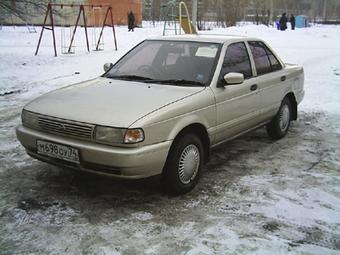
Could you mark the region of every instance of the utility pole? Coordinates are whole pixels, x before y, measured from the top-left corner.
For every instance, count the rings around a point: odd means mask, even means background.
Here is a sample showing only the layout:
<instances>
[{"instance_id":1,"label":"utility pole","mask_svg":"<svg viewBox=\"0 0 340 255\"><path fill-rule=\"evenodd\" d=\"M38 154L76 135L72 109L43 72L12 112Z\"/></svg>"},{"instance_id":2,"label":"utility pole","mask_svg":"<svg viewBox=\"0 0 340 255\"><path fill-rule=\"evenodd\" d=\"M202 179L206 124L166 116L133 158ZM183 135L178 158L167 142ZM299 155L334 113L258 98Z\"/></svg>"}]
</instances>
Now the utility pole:
<instances>
[{"instance_id":1,"label":"utility pole","mask_svg":"<svg viewBox=\"0 0 340 255\"><path fill-rule=\"evenodd\" d=\"M197 24L197 0L192 0L192 23L195 28L196 28Z\"/></svg>"},{"instance_id":2,"label":"utility pole","mask_svg":"<svg viewBox=\"0 0 340 255\"><path fill-rule=\"evenodd\" d=\"M328 21L327 20L327 0L324 0L323 5L324 3L323 10L323 14L324 22Z\"/></svg>"},{"instance_id":3,"label":"utility pole","mask_svg":"<svg viewBox=\"0 0 340 255\"><path fill-rule=\"evenodd\" d=\"M269 24L272 24L273 22L273 14L274 10L273 5L273 0L269 0Z\"/></svg>"}]
</instances>

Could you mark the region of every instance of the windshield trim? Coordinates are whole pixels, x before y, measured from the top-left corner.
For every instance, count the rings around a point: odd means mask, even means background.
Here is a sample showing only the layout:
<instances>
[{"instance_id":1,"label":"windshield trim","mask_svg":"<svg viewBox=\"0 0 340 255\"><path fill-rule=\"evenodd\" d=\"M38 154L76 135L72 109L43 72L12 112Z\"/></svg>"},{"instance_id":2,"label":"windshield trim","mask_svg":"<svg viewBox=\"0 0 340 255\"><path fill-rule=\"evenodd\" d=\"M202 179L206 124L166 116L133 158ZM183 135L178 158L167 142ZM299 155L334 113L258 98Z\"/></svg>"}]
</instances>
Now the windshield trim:
<instances>
[{"instance_id":1,"label":"windshield trim","mask_svg":"<svg viewBox=\"0 0 340 255\"><path fill-rule=\"evenodd\" d=\"M217 46L218 50L217 50L215 58L210 75L205 84L204 82L205 87L210 86L217 67L218 61L220 57L221 50L223 46L223 43L216 42L212 42L198 41L187 39L189 40L178 40L170 39L172 40L152 39L145 39L136 45L128 51L114 63L110 69L109 69L103 74L99 77L109 78L107 74L114 67L127 55L136 48L143 43L147 41L156 42L186 42L190 43L207 44L213 44ZM143 82L145 81L137 80L134 82Z\"/></svg>"}]
</instances>

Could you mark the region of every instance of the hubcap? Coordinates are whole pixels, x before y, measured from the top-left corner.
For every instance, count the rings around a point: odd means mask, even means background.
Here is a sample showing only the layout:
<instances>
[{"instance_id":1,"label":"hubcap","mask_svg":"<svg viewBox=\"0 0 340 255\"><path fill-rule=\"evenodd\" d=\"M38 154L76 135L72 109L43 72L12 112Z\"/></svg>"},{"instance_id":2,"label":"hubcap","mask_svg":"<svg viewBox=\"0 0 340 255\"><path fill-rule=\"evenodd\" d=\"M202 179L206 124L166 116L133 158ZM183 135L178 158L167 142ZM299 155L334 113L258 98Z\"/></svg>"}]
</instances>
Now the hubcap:
<instances>
[{"instance_id":1,"label":"hubcap","mask_svg":"<svg viewBox=\"0 0 340 255\"><path fill-rule=\"evenodd\" d=\"M284 104L286 105L283 105L280 115L280 119L279 124L281 131L285 132L288 127L290 119L290 111L288 105Z\"/></svg>"},{"instance_id":2,"label":"hubcap","mask_svg":"<svg viewBox=\"0 0 340 255\"><path fill-rule=\"evenodd\" d=\"M180 157L178 169L179 177L180 181L184 184L187 184L194 179L198 171L200 163L200 153L198 148L196 145L190 144L183 150L181 155Z\"/></svg>"}]
</instances>

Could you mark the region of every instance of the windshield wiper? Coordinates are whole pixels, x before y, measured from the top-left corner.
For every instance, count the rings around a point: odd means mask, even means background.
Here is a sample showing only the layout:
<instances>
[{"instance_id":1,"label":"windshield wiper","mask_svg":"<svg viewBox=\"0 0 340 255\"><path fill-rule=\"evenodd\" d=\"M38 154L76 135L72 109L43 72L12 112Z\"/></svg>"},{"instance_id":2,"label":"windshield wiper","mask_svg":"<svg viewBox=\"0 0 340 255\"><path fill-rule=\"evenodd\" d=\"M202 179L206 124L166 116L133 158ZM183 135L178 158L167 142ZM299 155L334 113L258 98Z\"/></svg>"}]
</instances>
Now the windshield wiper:
<instances>
[{"instance_id":1,"label":"windshield wiper","mask_svg":"<svg viewBox=\"0 0 340 255\"><path fill-rule=\"evenodd\" d=\"M196 86L205 86L205 84L201 82L189 80L181 79L177 79L159 80L155 80L151 79L144 82L149 83L155 83L164 84L179 85Z\"/></svg>"},{"instance_id":2,"label":"windshield wiper","mask_svg":"<svg viewBox=\"0 0 340 255\"><path fill-rule=\"evenodd\" d=\"M181 79L170 79L166 80L154 79L147 77L135 75L116 75L112 76L107 76L107 78L118 79L129 80L142 81L146 83L153 83L164 84L190 86L205 86L205 84L201 82L189 80Z\"/></svg>"},{"instance_id":3,"label":"windshield wiper","mask_svg":"<svg viewBox=\"0 0 340 255\"><path fill-rule=\"evenodd\" d=\"M152 80L151 78L147 77L140 76L136 75L116 75L112 76L107 76L107 78L118 79L128 80L143 81L147 81Z\"/></svg>"}]
</instances>

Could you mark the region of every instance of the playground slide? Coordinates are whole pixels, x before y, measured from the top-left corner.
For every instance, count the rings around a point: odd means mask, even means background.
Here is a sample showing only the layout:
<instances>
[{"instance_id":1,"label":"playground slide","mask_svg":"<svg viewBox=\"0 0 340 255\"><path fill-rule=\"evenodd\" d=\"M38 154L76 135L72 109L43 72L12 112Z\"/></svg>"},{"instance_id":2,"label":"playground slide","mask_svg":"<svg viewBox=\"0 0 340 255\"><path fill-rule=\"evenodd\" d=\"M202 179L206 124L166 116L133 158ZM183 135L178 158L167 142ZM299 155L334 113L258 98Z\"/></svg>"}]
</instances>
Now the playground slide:
<instances>
[{"instance_id":1,"label":"playground slide","mask_svg":"<svg viewBox=\"0 0 340 255\"><path fill-rule=\"evenodd\" d=\"M186 34L197 34L196 28L193 25L190 20L186 17L183 17L182 15L181 20L181 26L183 30Z\"/></svg>"},{"instance_id":2,"label":"playground slide","mask_svg":"<svg viewBox=\"0 0 340 255\"><path fill-rule=\"evenodd\" d=\"M174 30L176 35L177 34L177 30L176 25L178 21L180 24L181 29L180 28L179 34L181 34L181 30L182 28L185 34L197 34L197 30L196 29L193 25L190 19L188 10L186 5L185 2L181 1L178 6L179 10L179 15L176 14L176 9L177 9L176 5L176 1L170 1L167 6L167 13L165 16L166 18L164 24L163 35L165 35L165 31L168 30ZM172 28L168 29L167 26L168 22L171 21L175 24L175 28ZM182 16L182 13L183 7L186 14Z\"/></svg>"}]
</instances>

